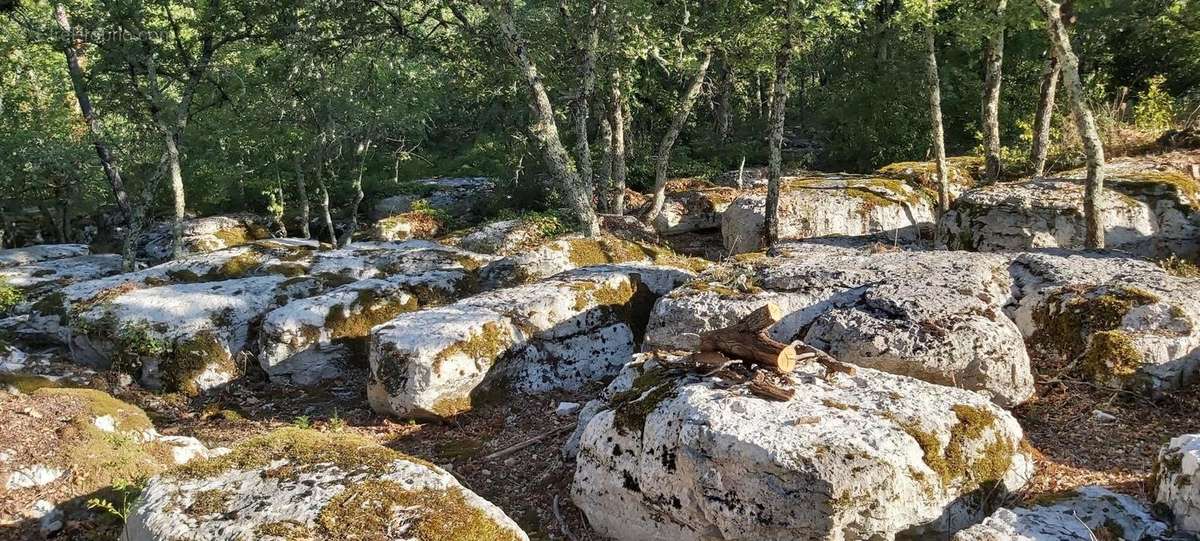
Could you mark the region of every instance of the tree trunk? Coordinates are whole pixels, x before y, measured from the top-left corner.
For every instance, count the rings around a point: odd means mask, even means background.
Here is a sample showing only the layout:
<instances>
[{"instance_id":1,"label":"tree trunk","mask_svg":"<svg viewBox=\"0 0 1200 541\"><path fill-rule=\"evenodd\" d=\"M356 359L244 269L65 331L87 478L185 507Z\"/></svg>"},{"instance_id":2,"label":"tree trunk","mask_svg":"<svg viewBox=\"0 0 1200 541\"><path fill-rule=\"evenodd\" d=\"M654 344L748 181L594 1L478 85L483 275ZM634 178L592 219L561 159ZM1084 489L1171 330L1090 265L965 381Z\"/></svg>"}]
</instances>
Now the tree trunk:
<instances>
[{"instance_id":1,"label":"tree trunk","mask_svg":"<svg viewBox=\"0 0 1200 541\"><path fill-rule=\"evenodd\" d=\"M552 105L536 65L526 50L526 42L519 32L512 17L510 0L488 0L485 5L498 29L501 42L523 77L529 93L529 105L532 117L530 131L542 148L546 164L552 175L559 180L568 203L587 236L597 236L600 232L599 223L592 205L587 185L578 173L559 136Z\"/></svg>"},{"instance_id":2,"label":"tree trunk","mask_svg":"<svg viewBox=\"0 0 1200 541\"><path fill-rule=\"evenodd\" d=\"M575 137L575 155L579 176L585 187L589 201L594 200L595 190L591 152L589 144L588 127L590 111L595 85L595 68L599 34L599 14L603 8L601 2L589 2L585 33L579 40L579 64L578 68L579 88L572 103Z\"/></svg>"},{"instance_id":3,"label":"tree trunk","mask_svg":"<svg viewBox=\"0 0 1200 541\"><path fill-rule=\"evenodd\" d=\"M715 123L715 139L717 144L724 144L727 140L731 130L733 114L732 105L732 97L734 85L734 79L733 70L729 63L727 52L723 49L718 52L718 58L720 69L720 77L717 90L717 103L714 111Z\"/></svg>"},{"instance_id":4,"label":"tree trunk","mask_svg":"<svg viewBox=\"0 0 1200 541\"><path fill-rule=\"evenodd\" d=\"M931 118L931 143L935 154L936 172L938 188L938 206L939 214L946 212L949 208L949 182L947 170L941 107L940 86L936 50L936 15L933 0L927 0L927 21L925 34L926 42L926 57L927 87Z\"/></svg>"},{"instance_id":5,"label":"tree trunk","mask_svg":"<svg viewBox=\"0 0 1200 541\"><path fill-rule=\"evenodd\" d=\"M1044 176L1049 149L1051 124L1055 105L1056 93L1061 67L1052 49L1047 54L1046 64L1042 74L1038 105L1033 128L1033 138L1031 152L1031 167L1034 177L1039 178ZM1052 33L1048 32L1048 37L1053 37Z\"/></svg>"},{"instance_id":6,"label":"tree trunk","mask_svg":"<svg viewBox=\"0 0 1200 541\"><path fill-rule=\"evenodd\" d=\"M611 211L618 215L625 215L625 196L627 169L627 148L626 143L628 118L625 114L628 106L622 94L623 79L619 69L614 71L612 84L611 99L609 106L610 122L612 130L612 190Z\"/></svg>"},{"instance_id":7,"label":"tree trunk","mask_svg":"<svg viewBox=\"0 0 1200 541\"><path fill-rule=\"evenodd\" d=\"M792 20L795 15L798 0L789 0L785 17L783 41L776 55L775 66L775 81L772 87L773 93L771 97L768 140L769 148L769 162L764 231L765 245L769 247L775 244L779 238L778 217L782 170L781 150L783 137L788 89L789 68L792 56L793 42Z\"/></svg>"},{"instance_id":8,"label":"tree trunk","mask_svg":"<svg viewBox=\"0 0 1200 541\"><path fill-rule=\"evenodd\" d=\"M339 247L335 228L330 209L330 199L326 184L324 180L324 161L323 156L317 163L316 177L321 199L320 204L322 214L322 218L332 245L335 249Z\"/></svg>"},{"instance_id":9,"label":"tree trunk","mask_svg":"<svg viewBox=\"0 0 1200 541\"><path fill-rule=\"evenodd\" d=\"M182 238L183 228L183 221L185 217L186 205L184 189L179 152L173 132L168 130L163 134L164 136L168 159L168 168L170 177L173 200L172 244L172 258L177 259L183 256Z\"/></svg>"},{"instance_id":10,"label":"tree trunk","mask_svg":"<svg viewBox=\"0 0 1200 541\"><path fill-rule=\"evenodd\" d=\"M304 170L301 158L298 154L294 159L294 162L301 216L301 230L302 238L308 239L312 238L310 228L310 204L305 182Z\"/></svg>"},{"instance_id":11,"label":"tree trunk","mask_svg":"<svg viewBox=\"0 0 1200 541\"><path fill-rule=\"evenodd\" d=\"M1063 82L1069 99L1077 128L1083 141L1087 162L1087 176L1084 201L1084 211L1086 226L1086 248L1104 249L1103 217L1099 215L1100 200L1104 181L1104 149L1092 113L1087 103L1078 68L1078 59L1071 46L1069 33L1062 19L1061 5L1051 0L1037 0L1047 17L1053 51L1061 66Z\"/></svg>"},{"instance_id":12,"label":"tree trunk","mask_svg":"<svg viewBox=\"0 0 1200 541\"><path fill-rule=\"evenodd\" d=\"M984 52L984 60L986 69L982 110L985 144L985 166L984 177L987 182L994 182L1000 178L1002 165L1000 159L1001 148L999 118L999 105L1001 94L1002 70L1005 36L1004 18L1006 9L1006 0L996 0L995 18L992 22L993 31L988 37Z\"/></svg>"},{"instance_id":13,"label":"tree trunk","mask_svg":"<svg viewBox=\"0 0 1200 541\"><path fill-rule=\"evenodd\" d=\"M127 227L132 231L134 227L135 217L120 172L105 138L101 122L95 113L86 87L86 83L72 37L72 28L67 11L62 4L55 4L54 16L64 36L63 48L74 93L80 108L81 113L88 127L89 134L117 205L125 218ZM135 261L131 250L125 249L124 253L123 270L132 271Z\"/></svg>"},{"instance_id":14,"label":"tree trunk","mask_svg":"<svg viewBox=\"0 0 1200 541\"><path fill-rule=\"evenodd\" d=\"M702 54L699 66L683 96L670 125L659 144L656 159L654 197L652 206L647 216L647 220L652 222L660 213L665 202L665 194L670 156L672 148L687 119L700 92L712 58L712 50L706 48Z\"/></svg>"},{"instance_id":15,"label":"tree trunk","mask_svg":"<svg viewBox=\"0 0 1200 541\"><path fill-rule=\"evenodd\" d=\"M352 243L354 232L356 231L358 223L357 218L359 207L364 197L362 186L362 179L368 152L371 142L368 141L363 144L358 173L353 185L355 191L354 198L350 207L350 213L346 230L338 243L338 247L347 247Z\"/></svg>"},{"instance_id":16,"label":"tree trunk","mask_svg":"<svg viewBox=\"0 0 1200 541\"><path fill-rule=\"evenodd\" d=\"M598 125L598 139L603 148L603 152L596 176L597 195L596 199L599 212L606 213L612 213L615 206L616 194L613 186L612 175L614 149L613 132L607 111L602 111L600 121Z\"/></svg>"}]
</instances>

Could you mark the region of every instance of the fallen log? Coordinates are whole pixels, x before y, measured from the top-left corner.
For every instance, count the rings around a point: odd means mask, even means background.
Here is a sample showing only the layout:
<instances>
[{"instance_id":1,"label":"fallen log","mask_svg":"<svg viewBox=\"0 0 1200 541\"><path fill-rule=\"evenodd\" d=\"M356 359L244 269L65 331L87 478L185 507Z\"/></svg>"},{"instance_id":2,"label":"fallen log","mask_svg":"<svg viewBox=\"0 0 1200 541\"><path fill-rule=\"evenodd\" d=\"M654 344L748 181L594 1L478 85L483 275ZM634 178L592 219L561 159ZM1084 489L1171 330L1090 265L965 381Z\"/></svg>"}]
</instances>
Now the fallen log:
<instances>
[{"instance_id":1,"label":"fallen log","mask_svg":"<svg viewBox=\"0 0 1200 541\"><path fill-rule=\"evenodd\" d=\"M718 352L730 357L771 369L780 373L788 373L794 369L799 356L795 346L782 343L771 338L766 334L766 329L778 322L783 315L778 306L772 303L768 303L752 312L733 325L700 334L700 353Z\"/></svg>"}]
</instances>

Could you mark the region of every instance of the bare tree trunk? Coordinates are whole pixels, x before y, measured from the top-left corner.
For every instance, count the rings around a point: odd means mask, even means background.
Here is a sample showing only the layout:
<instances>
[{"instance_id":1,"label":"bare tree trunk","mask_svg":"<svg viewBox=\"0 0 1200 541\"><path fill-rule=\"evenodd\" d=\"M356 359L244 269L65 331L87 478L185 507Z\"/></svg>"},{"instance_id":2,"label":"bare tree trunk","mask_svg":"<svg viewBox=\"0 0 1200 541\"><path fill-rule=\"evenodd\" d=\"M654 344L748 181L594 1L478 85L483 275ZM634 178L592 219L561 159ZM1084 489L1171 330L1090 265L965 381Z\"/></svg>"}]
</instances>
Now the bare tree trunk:
<instances>
[{"instance_id":1,"label":"bare tree trunk","mask_svg":"<svg viewBox=\"0 0 1200 541\"><path fill-rule=\"evenodd\" d=\"M1040 178L1044 176L1049 149L1051 124L1055 105L1056 93L1061 67L1055 54L1052 50L1048 52L1045 67L1042 74L1039 98L1033 129L1033 138L1031 152L1031 167L1034 177ZM1052 37L1053 33L1048 32L1048 37Z\"/></svg>"},{"instance_id":2,"label":"bare tree trunk","mask_svg":"<svg viewBox=\"0 0 1200 541\"><path fill-rule=\"evenodd\" d=\"M660 142L657 151L655 173L655 182L653 204L647 216L647 221L653 221L661 211L665 201L665 194L670 156L671 150L689 115L700 92L712 58L712 49L706 48L703 52L697 70L683 96L667 131Z\"/></svg>"},{"instance_id":3,"label":"bare tree trunk","mask_svg":"<svg viewBox=\"0 0 1200 541\"><path fill-rule=\"evenodd\" d=\"M73 33L68 13L62 4L55 4L54 16L64 36L63 48L74 93L80 108L81 113L88 127L89 135L95 148L105 175L117 205L126 220L126 224L130 231L134 231L135 217L120 172L104 135L102 125L93 108L77 53L72 39ZM129 247L129 236L127 234L123 265L125 271L133 270L135 255Z\"/></svg>"},{"instance_id":4,"label":"bare tree trunk","mask_svg":"<svg viewBox=\"0 0 1200 541\"><path fill-rule=\"evenodd\" d=\"M600 235L599 223L591 203L591 195L584 180L580 177L568 153L563 146L559 136L551 102L535 63L526 50L526 42L519 32L512 17L510 0L490 0L485 3L488 11L499 30L499 38L524 79L530 96L529 104L533 121L530 131L542 148L546 164L552 174L561 184L568 203L582 227L585 234L589 236Z\"/></svg>"},{"instance_id":5,"label":"bare tree trunk","mask_svg":"<svg viewBox=\"0 0 1200 541\"><path fill-rule=\"evenodd\" d=\"M598 125L598 139L603 147L603 151L599 168L596 173L597 203L598 211L604 213L613 213L616 196L612 181L612 175L614 147L613 132L607 111L602 111L600 121Z\"/></svg>"},{"instance_id":6,"label":"bare tree trunk","mask_svg":"<svg viewBox=\"0 0 1200 541\"><path fill-rule=\"evenodd\" d=\"M186 205L183 180L179 153L173 133L169 130L164 133L173 200L172 245L172 258L177 259L183 256L182 238L183 228L183 221L185 217Z\"/></svg>"},{"instance_id":7,"label":"bare tree trunk","mask_svg":"<svg viewBox=\"0 0 1200 541\"><path fill-rule=\"evenodd\" d=\"M992 34L988 36L984 51L984 60L986 69L982 112L986 150L984 179L992 183L1000 178L1002 165L1000 159L1001 148L999 118L999 105L1001 94L1002 70L1005 36L1005 26L1004 19L1006 8L1006 0L996 0Z\"/></svg>"},{"instance_id":8,"label":"bare tree trunk","mask_svg":"<svg viewBox=\"0 0 1200 541\"><path fill-rule=\"evenodd\" d=\"M1076 125L1082 139L1087 160L1087 179L1085 188L1084 211L1086 226L1086 236L1085 243L1087 248L1100 249L1105 246L1103 218L1099 213L1104 180L1104 149L1092 113L1088 105L1078 70L1078 59L1071 46L1069 33L1062 19L1061 5L1053 0L1037 0L1047 17L1053 50L1061 66L1064 85L1067 91Z\"/></svg>"},{"instance_id":9,"label":"bare tree trunk","mask_svg":"<svg viewBox=\"0 0 1200 541\"><path fill-rule=\"evenodd\" d=\"M321 152L318 161L316 169L316 177L320 198L320 206L322 213L322 218L332 245L335 249L339 247L335 228L330 209L330 199L326 184L324 180L324 173L325 165L323 152Z\"/></svg>"},{"instance_id":10,"label":"bare tree trunk","mask_svg":"<svg viewBox=\"0 0 1200 541\"><path fill-rule=\"evenodd\" d=\"M307 239L312 238L310 228L310 204L305 182L304 170L301 158L298 154L294 160L296 179L301 216L301 233L303 238Z\"/></svg>"},{"instance_id":11,"label":"bare tree trunk","mask_svg":"<svg viewBox=\"0 0 1200 541\"><path fill-rule=\"evenodd\" d=\"M936 51L936 15L933 0L927 0L928 9L927 14L928 19L925 32L926 44L926 54L927 86L931 119L931 143L935 154L936 172L938 188L938 206L939 214L949 210L949 182L947 170L941 107L940 85Z\"/></svg>"},{"instance_id":12,"label":"bare tree trunk","mask_svg":"<svg viewBox=\"0 0 1200 541\"><path fill-rule=\"evenodd\" d=\"M584 36L579 39L579 64L578 68L579 86L577 94L572 102L575 137L575 156L579 175L587 190L589 201L593 200L595 195L592 160L588 134L588 126L590 111L595 85L595 77L596 51L598 46L600 13L603 9L603 2L598 1L589 3Z\"/></svg>"},{"instance_id":13,"label":"bare tree trunk","mask_svg":"<svg viewBox=\"0 0 1200 541\"><path fill-rule=\"evenodd\" d=\"M354 198L350 207L350 214L348 220L347 229L337 244L341 247L347 247L352 243L354 234L357 228L358 223L357 218L359 207L364 197L362 186L362 179L365 166L371 141L367 140L362 146L361 151L360 165L357 176L353 184L353 187L355 191Z\"/></svg>"},{"instance_id":14,"label":"bare tree trunk","mask_svg":"<svg viewBox=\"0 0 1200 541\"><path fill-rule=\"evenodd\" d=\"M729 62L727 52L722 48L718 53L718 60L720 68L720 76L717 91L718 95L714 115L716 123L715 128L715 139L718 144L724 144L727 140L731 130L733 114L732 105L732 98L734 83L734 77L733 70Z\"/></svg>"},{"instance_id":15,"label":"bare tree trunk","mask_svg":"<svg viewBox=\"0 0 1200 541\"><path fill-rule=\"evenodd\" d=\"M773 93L771 97L768 140L769 150L768 183L767 190L764 227L765 245L769 247L775 244L779 238L778 220L782 163L781 151L785 121L786 105L788 94L788 79L793 47L793 35L792 20L795 15L798 0L789 0L785 16L783 41L776 55L775 66L775 79L772 87Z\"/></svg>"},{"instance_id":16,"label":"bare tree trunk","mask_svg":"<svg viewBox=\"0 0 1200 541\"><path fill-rule=\"evenodd\" d=\"M629 118L625 115L628 106L622 94L623 79L620 70L614 70L609 110L612 132L612 190L611 211L618 215L625 215L625 197L627 170L627 148L626 141L627 133L626 129Z\"/></svg>"}]
</instances>

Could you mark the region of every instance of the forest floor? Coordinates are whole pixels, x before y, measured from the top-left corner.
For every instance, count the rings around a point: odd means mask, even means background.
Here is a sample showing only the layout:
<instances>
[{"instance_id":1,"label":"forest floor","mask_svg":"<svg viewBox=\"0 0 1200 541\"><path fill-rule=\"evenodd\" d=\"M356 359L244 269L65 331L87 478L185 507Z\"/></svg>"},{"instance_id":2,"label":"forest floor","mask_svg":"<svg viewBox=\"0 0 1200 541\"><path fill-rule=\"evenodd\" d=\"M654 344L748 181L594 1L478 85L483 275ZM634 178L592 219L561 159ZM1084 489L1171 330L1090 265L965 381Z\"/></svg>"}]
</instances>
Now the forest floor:
<instances>
[{"instance_id":1,"label":"forest floor","mask_svg":"<svg viewBox=\"0 0 1200 541\"><path fill-rule=\"evenodd\" d=\"M504 510L536 540L600 540L570 499L570 483L574 465L561 459L560 451L576 421L576 415L559 416L554 413L559 402L585 403L598 389L536 396L512 396L507 401L482 407L445 423L408 421L398 422L377 415L365 406L365 373L361 371L316 390L276 385L255 373L209 396L193 399L144 391L134 385L115 390L113 395L146 409L161 433L194 436L211 446L232 446L245 439L282 426L297 425L324 431L345 431L367 436L393 449L433 461L452 472L465 485ZM1200 432L1200 386L1165 396L1156 401L1075 381L1039 378L1036 398L1014 410L1034 451L1038 469L1025 492L1017 496L1025 502L1094 483L1147 501L1152 501L1148 481L1159 447L1170 438L1180 434ZM68 528L94 531L95 525L75 524ZM1112 416L1102 420L1096 410Z\"/></svg>"}]
</instances>

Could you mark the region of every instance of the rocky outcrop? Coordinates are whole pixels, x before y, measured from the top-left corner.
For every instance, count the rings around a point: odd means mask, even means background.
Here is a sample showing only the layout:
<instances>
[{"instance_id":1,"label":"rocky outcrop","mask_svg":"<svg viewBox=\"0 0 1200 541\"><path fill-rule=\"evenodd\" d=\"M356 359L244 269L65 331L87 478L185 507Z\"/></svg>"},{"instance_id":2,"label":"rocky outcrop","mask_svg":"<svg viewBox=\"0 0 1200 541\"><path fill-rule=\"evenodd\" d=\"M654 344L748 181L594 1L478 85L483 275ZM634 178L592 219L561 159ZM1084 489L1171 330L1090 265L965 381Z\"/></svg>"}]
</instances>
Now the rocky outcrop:
<instances>
[{"instance_id":1,"label":"rocky outcrop","mask_svg":"<svg viewBox=\"0 0 1200 541\"><path fill-rule=\"evenodd\" d=\"M400 241L414 239L433 239L440 235L446 226L445 221L434 212L417 210L393 215L378 220L372 227L371 238L377 241Z\"/></svg>"},{"instance_id":2,"label":"rocky outcrop","mask_svg":"<svg viewBox=\"0 0 1200 541\"><path fill-rule=\"evenodd\" d=\"M637 348L653 300L692 276L676 269L647 266L609 266L574 270L536 284L487 292L447 306L402 315L371 331L372 408L391 415L443 418L465 411L497 390L540 392L556 389L578 389L584 384L615 374Z\"/></svg>"},{"instance_id":3,"label":"rocky outcrop","mask_svg":"<svg viewBox=\"0 0 1200 541\"><path fill-rule=\"evenodd\" d=\"M1051 254L1028 253L1016 255L1010 268L1017 291L1008 311L1024 336L1031 352L1039 357L1057 359L1065 367L1100 384L1131 389L1152 394L1179 388L1200 377L1200 280L1173 276L1152 263L1107 253Z\"/></svg>"},{"instance_id":4,"label":"rocky outcrop","mask_svg":"<svg viewBox=\"0 0 1200 541\"><path fill-rule=\"evenodd\" d=\"M73 522L91 518L83 500L115 484L152 475L195 459L220 454L223 450L210 450L194 438L159 434L141 409L94 389L59 388L46 380L40 387L26 386L5 392L0 386L0 410L25 413L6 416L0 428L0 437L5 442L0 450L0 490L5 494L0 516L5 532L14 539L35 539L54 534ZM15 517L4 511L19 512Z\"/></svg>"},{"instance_id":5,"label":"rocky outcrop","mask_svg":"<svg viewBox=\"0 0 1200 541\"><path fill-rule=\"evenodd\" d=\"M258 240L268 239L273 236L265 224L267 219L249 214L234 214L188 219L183 221L181 243L184 255L201 254L238 246ZM172 258L172 233L173 223L163 222L155 225L144 232L139 240L138 250L139 256L152 262L162 262Z\"/></svg>"},{"instance_id":6,"label":"rocky outcrop","mask_svg":"<svg viewBox=\"0 0 1200 541\"><path fill-rule=\"evenodd\" d=\"M1169 509L1173 517L1176 527L1186 533L1200 536L1200 434L1190 434L1174 438L1160 450L1155 469L1155 500Z\"/></svg>"},{"instance_id":7,"label":"rocky outcrop","mask_svg":"<svg viewBox=\"0 0 1200 541\"><path fill-rule=\"evenodd\" d=\"M680 256L662 247L606 236L597 238L563 238L543 244L533 249L497 260L487 265L481 272L484 288L509 287L531 283L568 270L589 266L628 263L639 263L672 266L688 269L699 269L708 265L705 261Z\"/></svg>"},{"instance_id":8,"label":"rocky outcrop","mask_svg":"<svg viewBox=\"0 0 1200 541\"><path fill-rule=\"evenodd\" d=\"M122 256L114 254L103 254L69 257L32 263L0 269L0 283L6 283L21 290L27 302L35 303L44 296L72 283L101 278L119 273L122 269Z\"/></svg>"},{"instance_id":9,"label":"rocky outcrop","mask_svg":"<svg viewBox=\"0 0 1200 541\"><path fill-rule=\"evenodd\" d=\"M1005 258L985 254L948 258L944 252L885 251L877 253L855 249L810 244L779 257L743 257L741 261L710 272L657 302L649 321L646 341L648 347L695 349L696 333L728 326L761 305L774 301L786 316L768 332L785 343L798 339L829 353L841 361L947 385L983 392L1005 407L1018 404L1033 394L1033 378L1020 329L1003 313L1011 285Z\"/></svg>"},{"instance_id":10,"label":"rocky outcrop","mask_svg":"<svg viewBox=\"0 0 1200 541\"><path fill-rule=\"evenodd\" d=\"M934 200L927 190L912 187L898 179L853 175L823 174L798 177L784 182L781 188L779 215L779 238L784 239L798 239L831 235L861 235L883 232L890 237L917 238L922 227L930 227L934 222ZM745 253L761 249L765 208L765 189L759 188L740 195L723 214L721 227L725 249L732 253Z\"/></svg>"},{"instance_id":11,"label":"rocky outcrop","mask_svg":"<svg viewBox=\"0 0 1200 541\"><path fill-rule=\"evenodd\" d=\"M496 258L424 240L412 240L403 242L357 242L348 247L316 254L307 272L317 277L339 277L343 283L366 278L382 278L402 282L410 279L414 288L427 291L430 296L468 290L478 285L482 268Z\"/></svg>"},{"instance_id":12,"label":"rocky outcrop","mask_svg":"<svg viewBox=\"0 0 1200 541\"><path fill-rule=\"evenodd\" d=\"M936 193L938 189L938 184L936 174L936 162L899 162L886 165L877 170L876 174L887 177L901 179ZM973 156L956 156L947 159L949 185L951 197L956 198L964 191L977 184L982 175L984 161L981 157Z\"/></svg>"},{"instance_id":13,"label":"rocky outcrop","mask_svg":"<svg viewBox=\"0 0 1200 541\"><path fill-rule=\"evenodd\" d=\"M90 251L86 244L50 244L48 245L38 245L19 248L5 249L0 250L0 268L13 267L46 261L90 255Z\"/></svg>"},{"instance_id":14,"label":"rocky outcrop","mask_svg":"<svg viewBox=\"0 0 1200 541\"><path fill-rule=\"evenodd\" d=\"M967 191L954 202L951 210L944 215L939 226L949 248L979 251L1016 251L1040 248L1063 248L1078 249L1084 247L1085 229L1082 208L1084 190L1081 184L1070 180L1052 179L991 184ZM1156 231L1155 216L1147 205L1112 189L1107 189L1102 192L1100 209L1104 216L1106 247L1143 253Z\"/></svg>"},{"instance_id":15,"label":"rocky outcrop","mask_svg":"<svg viewBox=\"0 0 1200 541\"><path fill-rule=\"evenodd\" d=\"M151 479L134 504L122 538L130 541L254 539L268 541L299 539L366 539L397 540L471 539L503 541L528 541L527 535L501 510L458 483L451 474L427 462L398 453L360 436L286 428L246 441L226 456L195 463Z\"/></svg>"},{"instance_id":16,"label":"rocky outcrop","mask_svg":"<svg viewBox=\"0 0 1200 541\"><path fill-rule=\"evenodd\" d=\"M259 363L273 381L286 381L299 385L310 385L342 375L347 364L365 355L367 338L373 326L386 322L402 312L415 310L418 306L417 299L403 285L380 279L363 279L310 298L294 301L272 311L265 317L259 331Z\"/></svg>"},{"instance_id":17,"label":"rocky outcrop","mask_svg":"<svg viewBox=\"0 0 1200 541\"><path fill-rule=\"evenodd\" d=\"M303 277L292 279L274 275L219 281L148 287L116 292L87 306L75 306L72 321L71 355L78 362L129 373L147 387L194 394L227 382L240 375L235 357L246 351L252 328L265 313L294 299L309 296L320 290L322 285L317 279Z\"/></svg>"},{"instance_id":18,"label":"rocky outcrop","mask_svg":"<svg viewBox=\"0 0 1200 541\"><path fill-rule=\"evenodd\" d=\"M406 193L401 194L379 200L372 209L371 216L372 220L380 220L390 216L406 213L417 209L414 205L419 201L424 201L421 206L443 211L452 216L462 216L469 215L491 195L495 188L495 183L492 179L481 177L464 177L462 178L438 178L417 180L406 184Z\"/></svg>"},{"instance_id":19,"label":"rocky outcrop","mask_svg":"<svg viewBox=\"0 0 1200 541\"><path fill-rule=\"evenodd\" d=\"M795 374L796 395L785 402L762 399L742 388L672 370L672 357L643 355L631 363L579 420L579 446L572 498L599 534L620 540L788 539L844 539L939 538L977 520L982 497L1020 488L1032 473L1031 459L1020 449L1021 429L1008 413L973 393L862 368L855 375L825 374L818 368L801 368Z\"/></svg>"},{"instance_id":20,"label":"rocky outcrop","mask_svg":"<svg viewBox=\"0 0 1200 541\"><path fill-rule=\"evenodd\" d=\"M535 247L563 228L558 219L552 216L529 216L515 219L492 222L478 226L461 237L458 241L458 246L464 249L479 253L509 256Z\"/></svg>"},{"instance_id":21,"label":"rocky outcrop","mask_svg":"<svg viewBox=\"0 0 1200 541\"><path fill-rule=\"evenodd\" d=\"M980 524L958 532L953 541L1071 541L1095 539L1120 539L1130 541L1148 541L1165 539L1168 530L1167 525L1156 519L1149 509L1130 496L1118 494L1100 487L1086 486L1070 493L1056 496L1053 501L1010 509L1000 509Z\"/></svg>"},{"instance_id":22,"label":"rocky outcrop","mask_svg":"<svg viewBox=\"0 0 1200 541\"><path fill-rule=\"evenodd\" d=\"M688 190L667 193L662 211L654 220L652 225L660 235L672 235L720 228L723 214L738 195L738 191L732 188L718 187L702 187Z\"/></svg>"},{"instance_id":23,"label":"rocky outcrop","mask_svg":"<svg viewBox=\"0 0 1200 541\"><path fill-rule=\"evenodd\" d=\"M1078 249L1084 247L1085 231L1082 208L1084 169L1063 173L1060 178L1002 183L969 190L961 196L939 224L950 248L984 251L1010 251L1037 248L1059 248ZM1165 257L1173 255L1190 258L1200 256L1200 215L1198 211L1200 183L1184 172L1148 159L1125 158L1106 164L1105 187L1101 199L1106 247L1146 257Z\"/></svg>"}]
</instances>

